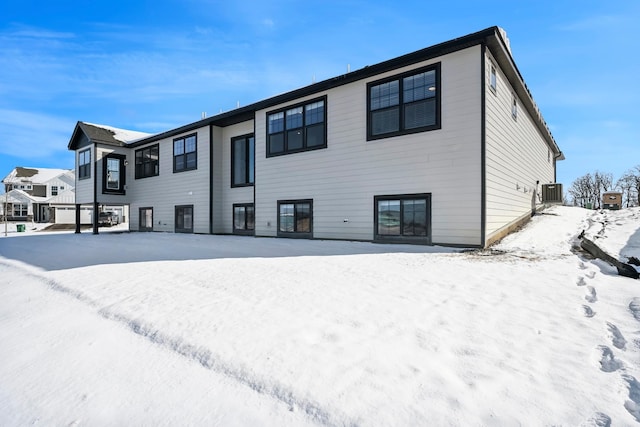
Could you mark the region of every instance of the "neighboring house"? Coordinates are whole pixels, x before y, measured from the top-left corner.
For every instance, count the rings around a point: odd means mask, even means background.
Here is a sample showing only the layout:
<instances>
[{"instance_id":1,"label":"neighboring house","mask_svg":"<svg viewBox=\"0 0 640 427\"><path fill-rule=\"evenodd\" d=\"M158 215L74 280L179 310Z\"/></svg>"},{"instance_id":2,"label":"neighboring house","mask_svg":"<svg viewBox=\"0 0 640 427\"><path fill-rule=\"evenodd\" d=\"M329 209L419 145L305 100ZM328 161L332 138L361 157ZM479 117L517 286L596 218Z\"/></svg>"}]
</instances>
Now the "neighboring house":
<instances>
[{"instance_id":1,"label":"neighboring house","mask_svg":"<svg viewBox=\"0 0 640 427\"><path fill-rule=\"evenodd\" d=\"M541 202L541 185L556 182L556 161L564 159L514 62L505 33L497 27L487 29L158 134L146 136L109 127L78 122L67 147L76 152L76 204L102 209L106 204L128 206L131 213L130 230L241 234L260 236L375 241L486 247L529 218Z\"/></svg>"},{"instance_id":2,"label":"neighboring house","mask_svg":"<svg viewBox=\"0 0 640 427\"><path fill-rule=\"evenodd\" d=\"M73 191L75 180L73 170L42 168L33 168L15 167L2 181L7 197L8 206L7 211L9 220L44 222L53 222L55 217L55 211L50 204L50 200L66 192ZM69 198L66 203L68 207L75 208L73 198Z\"/></svg>"},{"instance_id":3,"label":"neighboring house","mask_svg":"<svg viewBox=\"0 0 640 427\"><path fill-rule=\"evenodd\" d=\"M622 193L617 191L608 191L603 193L602 198L602 208L612 210L618 210L622 208Z\"/></svg>"}]
</instances>

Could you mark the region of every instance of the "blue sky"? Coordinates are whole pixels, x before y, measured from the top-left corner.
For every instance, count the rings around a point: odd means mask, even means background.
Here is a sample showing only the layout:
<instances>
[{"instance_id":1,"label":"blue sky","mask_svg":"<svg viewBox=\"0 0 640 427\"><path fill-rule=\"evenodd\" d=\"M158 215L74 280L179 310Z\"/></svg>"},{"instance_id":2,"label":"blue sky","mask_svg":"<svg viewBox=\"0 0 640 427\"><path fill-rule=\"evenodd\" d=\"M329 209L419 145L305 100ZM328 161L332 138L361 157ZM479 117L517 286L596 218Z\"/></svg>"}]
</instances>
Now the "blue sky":
<instances>
[{"instance_id":1,"label":"blue sky","mask_svg":"<svg viewBox=\"0 0 640 427\"><path fill-rule=\"evenodd\" d=\"M558 163L558 180L567 188L576 177L597 170L612 173L615 178L640 163L640 118L638 77L640 73L640 1L451 1L447 2L354 0L305 2L276 0L268 1L189 0L173 1L64 1L4 0L0 5L0 176L8 174L15 166L73 168L73 156L66 148L77 120L154 133L199 120L202 112L212 115L347 72L348 63L351 71L498 24L507 31L515 61L555 138L567 159Z\"/></svg>"}]
</instances>

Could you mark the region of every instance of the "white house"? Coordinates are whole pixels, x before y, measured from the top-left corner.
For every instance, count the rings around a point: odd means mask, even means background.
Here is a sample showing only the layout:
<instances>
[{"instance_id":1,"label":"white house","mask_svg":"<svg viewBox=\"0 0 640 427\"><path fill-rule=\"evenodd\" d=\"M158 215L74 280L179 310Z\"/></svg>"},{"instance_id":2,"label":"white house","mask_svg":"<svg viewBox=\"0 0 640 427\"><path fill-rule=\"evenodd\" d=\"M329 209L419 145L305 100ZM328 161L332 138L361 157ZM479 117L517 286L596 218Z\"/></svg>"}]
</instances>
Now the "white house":
<instances>
[{"instance_id":1,"label":"white house","mask_svg":"<svg viewBox=\"0 0 640 427\"><path fill-rule=\"evenodd\" d=\"M1 203L7 204L8 219L13 220L43 222L53 222L55 218L55 210L51 205L50 201L65 193L73 193L75 181L73 170L42 168L32 168L16 167L1 181L7 195ZM68 207L75 208L72 196L64 204Z\"/></svg>"},{"instance_id":2,"label":"white house","mask_svg":"<svg viewBox=\"0 0 640 427\"><path fill-rule=\"evenodd\" d=\"M504 30L494 27L439 44L155 135L142 135L110 127L78 122L67 148L76 152L76 204L100 208L106 204L128 206L132 216L130 230L236 234L301 238L336 239L486 247L532 215L541 202L541 185L555 182L556 161L564 158L515 64Z\"/></svg>"}]
</instances>

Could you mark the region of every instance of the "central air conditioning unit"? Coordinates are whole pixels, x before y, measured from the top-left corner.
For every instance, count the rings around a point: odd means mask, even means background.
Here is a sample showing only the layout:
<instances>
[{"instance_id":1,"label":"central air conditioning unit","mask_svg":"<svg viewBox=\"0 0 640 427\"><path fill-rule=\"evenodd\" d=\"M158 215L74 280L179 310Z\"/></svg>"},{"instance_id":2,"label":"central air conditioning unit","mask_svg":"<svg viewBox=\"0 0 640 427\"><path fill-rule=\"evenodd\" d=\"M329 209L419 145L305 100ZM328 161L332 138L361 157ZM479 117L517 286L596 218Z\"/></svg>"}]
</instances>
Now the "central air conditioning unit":
<instances>
[{"instance_id":1,"label":"central air conditioning unit","mask_svg":"<svg viewBox=\"0 0 640 427\"><path fill-rule=\"evenodd\" d=\"M552 204L563 204L563 192L561 183L552 183L550 184L542 184L542 202Z\"/></svg>"}]
</instances>

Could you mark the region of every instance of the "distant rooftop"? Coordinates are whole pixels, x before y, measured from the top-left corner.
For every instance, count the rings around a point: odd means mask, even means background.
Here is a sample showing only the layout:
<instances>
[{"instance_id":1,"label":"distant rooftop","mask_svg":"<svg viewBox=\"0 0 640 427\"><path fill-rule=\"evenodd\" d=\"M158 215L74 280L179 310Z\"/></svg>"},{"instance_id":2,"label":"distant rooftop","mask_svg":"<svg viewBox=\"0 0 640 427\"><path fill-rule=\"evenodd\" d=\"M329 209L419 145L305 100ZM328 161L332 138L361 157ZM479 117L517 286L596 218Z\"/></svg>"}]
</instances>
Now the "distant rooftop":
<instances>
[{"instance_id":1,"label":"distant rooftop","mask_svg":"<svg viewBox=\"0 0 640 427\"><path fill-rule=\"evenodd\" d=\"M68 169L37 168L36 168L17 167L1 181L5 184L17 184L21 183L42 184L61 175L69 173L73 173L73 171Z\"/></svg>"}]
</instances>

